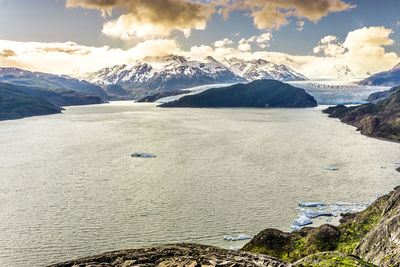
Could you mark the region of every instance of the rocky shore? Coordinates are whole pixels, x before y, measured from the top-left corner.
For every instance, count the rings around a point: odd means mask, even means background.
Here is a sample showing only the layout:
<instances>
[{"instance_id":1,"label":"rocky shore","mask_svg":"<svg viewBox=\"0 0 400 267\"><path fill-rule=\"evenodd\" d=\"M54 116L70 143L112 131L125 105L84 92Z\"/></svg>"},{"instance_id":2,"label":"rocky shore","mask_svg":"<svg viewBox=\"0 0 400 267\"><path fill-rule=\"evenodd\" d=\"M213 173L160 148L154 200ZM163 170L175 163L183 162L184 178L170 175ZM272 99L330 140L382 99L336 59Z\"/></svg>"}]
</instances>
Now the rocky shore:
<instances>
[{"instance_id":1,"label":"rocky shore","mask_svg":"<svg viewBox=\"0 0 400 267\"><path fill-rule=\"evenodd\" d=\"M172 244L170 245L165 245L126 250L122 250L70 261L58 264L50 265L54 267L78 267L89 266L93 267L102 266L119 266L123 267L134 266L161 266L165 267L180 266L188 266L192 267L199 266L207 267L214 266L269 266L278 267L295 266L290 263L265 255L239 251L234 251L211 246L200 245L196 244Z\"/></svg>"},{"instance_id":2,"label":"rocky shore","mask_svg":"<svg viewBox=\"0 0 400 267\"><path fill-rule=\"evenodd\" d=\"M355 126L362 134L373 137L394 141L400 141L400 88L396 87L389 91L390 95L385 99L379 101L375 104L367 104L351 107L340 105L323 110L325 113L329 114L329 117L338 118L343 122Z\"/></svg>"}]
</instances>

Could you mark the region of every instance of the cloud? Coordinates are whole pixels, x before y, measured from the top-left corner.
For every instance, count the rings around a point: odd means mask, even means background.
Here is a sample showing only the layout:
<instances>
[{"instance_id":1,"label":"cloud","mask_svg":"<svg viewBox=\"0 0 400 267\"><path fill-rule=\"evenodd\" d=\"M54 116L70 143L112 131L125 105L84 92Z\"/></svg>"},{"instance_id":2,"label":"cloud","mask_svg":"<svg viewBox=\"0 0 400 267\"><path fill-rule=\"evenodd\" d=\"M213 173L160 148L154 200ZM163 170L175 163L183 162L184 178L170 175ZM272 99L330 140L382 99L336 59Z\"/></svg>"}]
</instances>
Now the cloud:
<instances>
[{"instance_id":1,"label":"cloud","mask_svg":"<svg viewBox=\"0 0 400 267\"><path fill-rule=\"evenodd\" d=\"M298 26L297 29L298 31L302 31L304 28L305 22L303 21L297 21L296 25Z\"/></svg>"},{"instance_id":2,"label":"cloud","mask_svg":"<svg viewBox=\"0 0 400 267\"><path fill-rule=\"evenodd\" d=\"M238 45L238 49L241 51L251 51L252 49L250 44L248 43L242 43Z\"/></svg>"},{"instance_id":3,"label":"cloud","mask_svg":"<svg viewBox=\"0 0 400 267\"><path fill-rule=\"evenodd\" d=\"M219 40L215 42L214 41L214 46L218 48L223 47L228 45L232 45L233 43L233 41L227 38L222 39L224 40Z\"/></svg>"},{"instance_id":4,"label":"cloud","mask_svg":"<svg viewBox=\"0 0 400 267\"><path fill-rule=\"evenodd\" d=\"M269 47L271 38L272 40L272 33L269 32L258 35L255 35L247 39L243 38L239 41L239 45L238 48L243 51L250 51L251 49L251 44L257 45L258 47L263 48Z\"/></svg>"},{"instance_id":5,"label":"cloud","mask_svg":"<svg viewBox=\"0 0 400 267\"><path fill-rule=\"evenodd\" d=\"M103 25L102 32L108 36L120 38L124 40L135 38L152 38L171 35L175 31L183 32L186 37L190 35L192 30L205 30L207 22L213 14L218 13L222 14L226 19L232 11L241 10L249 13L253 18L254 23L258 29L277 29L281 26L289 23L288 17L304 18L316 22L330 13L348 10L355 7L340 0L214 0L202 1L180 0L66 0L66 8L80 7L88 9L96 9L100 11L105 18L111 15L114 9L121 13L118 18L107 22ZM304 21L297 21L298 30L302 30L304 25Z\"/></svg>"},{"instance_id":6,"label":"cloud","mask_svg":"<svg viewBox=\"0 0 400 267\"><path fill-rule=\"evenodd\" d=\"M366 27L349 32L344 42L342 42L335 36L329 35L321 39L318 46L314 47L313 52L316 54L322 53L326 56L332 56L336 61L340 61L344 64L349 66L361 75L362 73L371 72L375 72L386 69L396 64L400 59L396 53L386 51L384 46L393 45L394 41L390 37L393 31L384 27L372 26L374 27Z\"/></svg>"},{"instance_id":7,"label":"cloud","mask_svg":"<svg viewBox=\"0 0 400 267\"><path fill-rule=\"evenodd\" d=\"M201 30L205 30L207 22L215 11L215 4L211 3L204 4L187 0L93 0L66 0L66 7L80 7L100 10L104 16L110 15L113 9L122 9L124 14L115 19L104 24L102 32L107 35L113 37L117 37L126 40L136 37L147 38L157 36L166 36L170 35L172 31L177 30L183 32L185 36L189 36L192 29Z\"/></svg>"},{"instance_id":8,"label":"cloud","mask_svg":"<svg viewBox=\"0 0 400 267\"><path fill-rule=\"evenodd\" d=\"M18 67L20 68L57 74L76 74L95 71L108 66L131 63L140 58L147 56L160 56L173 53L177 54L182 53L175 40L165 39L157 39L155 40L148 40L137 44L135 47L125 50L117 48L111 48L107 46L99 47L94 47L79 45L73 42L59 43L24 42L0 40L0 66Z\"/></svg>"},{"instance_id":9,"label":"cloud","mask_svg":"<svg viewBox=\"0 0 400 267\"><path fill-rule=\"evenodd\" d=\"M345 49L336 36L330 35L328 35L321 39L318 46L314 47L313 50L314 54L317 54L322 53L326 56L333 56L340 55L344 54L345 50Z\"/></svg>"},{"instance_id":10,"label":"cloud","mask_svg":"<svg viewBox=\"0 0 400 267\"><path fill-rule=\"evenodd\" d=\"M279 29L281 26L289 23L288 18L293 16L294 17L307 19L314 22L318 22L323 17L333 12L340 12L354 8L355 6L344 2L341 0L232 0L230 5L226 6L223 11L224 16L228 17L229 13L234 10L242 10L249 11L257 28L262 29L270 28Z\"/></svg>"},{"instance_id":11,"label":"cloud","mask_svg":"<svg viewBox=\"0 0 400 267\"><path fill-rule=\"evenodd\" d=\"M6 49L8 48L1 50L0 53L0 57L2 57L6 58L16 56L16 53L11 49Z\"/></svg>"},{"instance_id":12,"label":"cloud","mask_svg":"<svg viewBox=\"0 0 400 267\"><path fill-rule=\"evenodd\" d=\"M95 71L108 66L123 64L130 64L141 58L148 56L160 56L170 54L175 54L198 59L209 55L219 59L234 57L246 59L265 59L275 63L287 65L311 78L336 78L337 74L334 70L335 65L347 65L358 77L364 77L367 72L374 73L392 68L400 59L396 53L386 51L384 47L395 43L390 37L392 30L384 27L370 27L350 31L344 41L332 35L325 36L318 42L318 49L314 48L315 55L292 55L284 53L265 51L257 51L251 50L260 43L264 43L271 39L272 35L265 33L240 40L236 46L231 45L231 39L222 39L218 45L200 45L194 46L187 50L183 50L178 44L176 40L170 39L158 39L144 41L129 49L111 48L107 46L99 47L83 46L73 42L55 43L23 42L0 40L0 66L18 67L31 70L60 74L82 73Z\"/></svg>"}]
</instances>

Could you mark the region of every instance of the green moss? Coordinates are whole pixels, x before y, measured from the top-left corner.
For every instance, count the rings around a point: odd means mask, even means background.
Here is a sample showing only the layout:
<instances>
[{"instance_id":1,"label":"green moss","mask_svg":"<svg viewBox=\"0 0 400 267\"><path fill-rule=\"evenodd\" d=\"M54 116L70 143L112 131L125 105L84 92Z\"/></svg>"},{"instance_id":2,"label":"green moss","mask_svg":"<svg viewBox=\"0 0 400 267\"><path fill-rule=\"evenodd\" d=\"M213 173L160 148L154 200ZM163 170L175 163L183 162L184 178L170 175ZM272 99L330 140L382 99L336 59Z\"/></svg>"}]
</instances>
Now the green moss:
<instances>
[{"instance_id":1,"label":"green moss","mask_svg":"<svg viewBox=\"0 0 400 267\"><path fill-rule=\"evenodd\" d=\"M255 237L254 239L244 246L243 250L258 253L267 254L291 262L297 261L305 257L319 252L332 251L351 255L364 236L378 223L384 208L384 206L390 195L386 195L377 200L375 203L363 211L345 218L345 222L341 223L335 231L339 231L339 236L335 236L334 226L322 226L313 229L309 228L304 228L300 231L295 231L289 234L269 229L265 230ZM327 266L348 266L343 264L347 264L345 259L339 261L340 265L324 265ZM329 231L333 231L330 235L326 236ZM336 260L332 257L331 261ZM325 266L323 265L314 265L317 266ZM332 264L336 262L330 262Z\"/></svg>"},{"instance_id":2,"label":"green moss","mask_svg":"<svg viewBox=\"0 0 400 267\"><path fill-rule=\"evenodd\" d=\"M372 267L375 265L368 263L367 263L361 259L356 258L351 256L343 255L339 253L335 254L335 253L330 254L320 253L321 254L316 254L308 257L296 264L302 267L308 267L331 266L359 266Z\"/></svg>"}]
</instances>

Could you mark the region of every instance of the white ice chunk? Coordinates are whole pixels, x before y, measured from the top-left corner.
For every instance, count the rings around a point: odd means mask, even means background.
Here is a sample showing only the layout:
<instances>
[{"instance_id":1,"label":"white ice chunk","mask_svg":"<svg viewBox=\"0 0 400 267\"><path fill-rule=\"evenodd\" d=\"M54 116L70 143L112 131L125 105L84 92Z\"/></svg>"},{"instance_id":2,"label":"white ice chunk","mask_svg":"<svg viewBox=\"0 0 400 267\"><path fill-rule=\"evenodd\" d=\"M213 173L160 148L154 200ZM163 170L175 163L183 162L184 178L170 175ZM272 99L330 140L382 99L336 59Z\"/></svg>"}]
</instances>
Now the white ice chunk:
<instances>
[{"instance_id":1,"label":"white ice chunk","mask_svg":"<svg viewBox=\"0 0 400 267\"><path fill-rule=\"evenodd\" d=\"M301 216L293 222L293 225L296 226L303 226L308 225L313 223L312 220L305 216Z\"/></svg>"}]
</instances>

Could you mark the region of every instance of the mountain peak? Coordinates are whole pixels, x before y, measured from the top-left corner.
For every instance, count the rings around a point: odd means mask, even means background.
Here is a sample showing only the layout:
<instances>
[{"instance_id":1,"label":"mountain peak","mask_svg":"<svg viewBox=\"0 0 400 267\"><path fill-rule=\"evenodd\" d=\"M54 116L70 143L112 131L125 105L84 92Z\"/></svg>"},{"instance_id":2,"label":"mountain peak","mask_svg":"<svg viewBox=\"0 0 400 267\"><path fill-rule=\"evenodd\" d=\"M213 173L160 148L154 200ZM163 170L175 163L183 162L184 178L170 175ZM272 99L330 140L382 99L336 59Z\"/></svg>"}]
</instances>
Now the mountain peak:
<instances>
[{"instance_id":1,"label":"mountain peak","mask_svg":"<svg viewBox=\"0 0 400 267\"><path fill-rule=\"evenodd\" d=\"M400 70L400 63L399 63L395 65L392 69L392 71Z\"/></svg>"}]
</instances>

